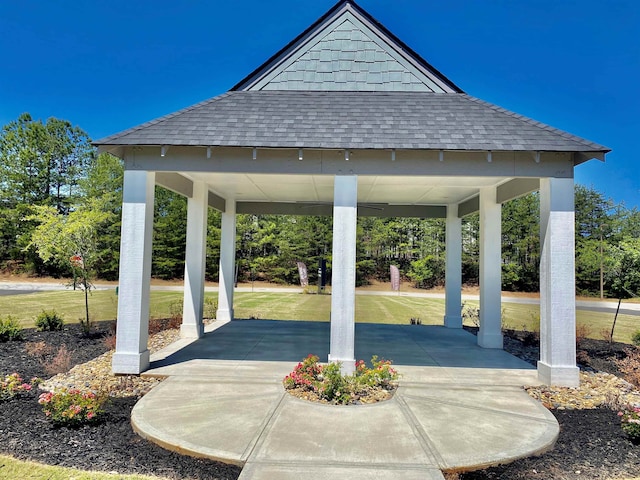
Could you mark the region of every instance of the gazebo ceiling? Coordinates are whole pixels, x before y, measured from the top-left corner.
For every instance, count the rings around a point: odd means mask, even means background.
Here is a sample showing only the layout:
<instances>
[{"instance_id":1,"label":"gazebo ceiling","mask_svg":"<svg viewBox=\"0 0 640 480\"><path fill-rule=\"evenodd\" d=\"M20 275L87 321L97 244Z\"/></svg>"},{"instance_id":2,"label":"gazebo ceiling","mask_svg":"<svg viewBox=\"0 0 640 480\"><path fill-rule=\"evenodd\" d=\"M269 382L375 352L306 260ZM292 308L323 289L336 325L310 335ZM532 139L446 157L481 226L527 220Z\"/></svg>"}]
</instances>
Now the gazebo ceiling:
<instances>
[{"instance_id":1,"label":"gazebo ceiling","mask_svg":"<svg viewBox=\"0 0 640 480\"><path fill-rule=\"evenodd\" d=\"M204 181L210 185L210 190L224 198L230 198L243 202L290 202L314 204L332 204L334 196L334 177L330 175L290 175L256 174L202 173L190 173L186 176L195 181ZM358 176L358 202L364 204L443 205L462 202L474 196L480 187L497 186L509 179L501 177L474 177L452 176L435 177L417 176L366 176Z\"/></svg>"}]
</instances>

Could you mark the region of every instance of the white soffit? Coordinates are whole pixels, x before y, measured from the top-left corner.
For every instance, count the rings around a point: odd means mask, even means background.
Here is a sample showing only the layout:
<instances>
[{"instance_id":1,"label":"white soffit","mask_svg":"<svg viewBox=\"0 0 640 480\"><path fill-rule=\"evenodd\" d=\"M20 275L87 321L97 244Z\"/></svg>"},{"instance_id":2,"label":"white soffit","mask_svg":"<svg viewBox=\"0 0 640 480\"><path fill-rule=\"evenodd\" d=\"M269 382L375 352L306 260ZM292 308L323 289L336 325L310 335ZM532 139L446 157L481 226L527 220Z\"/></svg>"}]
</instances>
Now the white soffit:
<instances>
[{"instance_id":1,"label":"white soffit","mask_svg":"<svg viewBox=\"0 0 640 480\"><path fill-rule=\"evenodd\" d=\"M333 185L334 177L330 175L297 175L251 174L201 173L191 173L187 176L193 180L205 181L211 191L224 198L230 198L240 201L271 202L312 202L333 203ZM358 176L358 201L364 203L441 205L460 202L478 193L480 187L497 186L509 179L501 177L443 177L399 176L395 177L379 176Z\"/></svg>"}]
</instances>

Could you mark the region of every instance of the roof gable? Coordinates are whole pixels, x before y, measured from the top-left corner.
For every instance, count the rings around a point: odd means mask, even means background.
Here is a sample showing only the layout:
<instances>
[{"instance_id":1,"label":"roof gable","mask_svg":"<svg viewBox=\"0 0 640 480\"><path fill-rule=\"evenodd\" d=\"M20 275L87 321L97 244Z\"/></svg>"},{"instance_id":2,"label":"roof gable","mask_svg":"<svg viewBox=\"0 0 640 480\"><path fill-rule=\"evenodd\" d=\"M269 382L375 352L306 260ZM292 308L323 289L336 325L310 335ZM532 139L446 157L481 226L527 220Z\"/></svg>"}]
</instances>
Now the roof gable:
<instances>
[{"instance_id":1,"label":"roof gable","mask_svg":"<svg viewBox=\"0 0 640 480\"><path fill-rule=\"evenodd\" d=\"M383 91L417 91L443 93L462 92L459 88L414 52L351 0L342 0L304 32L255 71L235 86L232 90L306 90Z\"/></svg>"}]
</instances>

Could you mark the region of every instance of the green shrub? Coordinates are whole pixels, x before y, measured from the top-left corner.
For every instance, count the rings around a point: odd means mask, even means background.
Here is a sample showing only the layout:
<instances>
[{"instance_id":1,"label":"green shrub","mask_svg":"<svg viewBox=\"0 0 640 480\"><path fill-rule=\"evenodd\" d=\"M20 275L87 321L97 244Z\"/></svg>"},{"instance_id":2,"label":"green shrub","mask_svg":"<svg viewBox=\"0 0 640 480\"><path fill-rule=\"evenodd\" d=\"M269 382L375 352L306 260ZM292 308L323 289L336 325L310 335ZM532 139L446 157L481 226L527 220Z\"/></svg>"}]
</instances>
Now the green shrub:
<instances>
[{"instance_id":1,"label":"green shrub","mask_svg":"<svg viewBox=\"0 0 640 480\"><path fill-rule=\"evenodd\" d=\"M180 299L172 301L169 305L169 309L170 317L174 320L182 322L183 312L183 301L184 300Z\"/></svg>"},{"instance_id":2,"label":"green shrub","mask_svg":"<svg viewBox=\"0 0 640 480\"><path fill-rule=\"evenodd\" d=\"M639 346L640 348L640 330L637 330L632 336L632 342L635 346Z\"/></svg>"},{"instance_id":3,"label":"green shrub","mask_svg":"<svg viewBox=\"0 0 640 480\"><path fill-rule=\"evenodd\" d=\"M443 258L432 255L428 255L412 262L407 276L413 281L416 288L431 288L444 282L445 268L445 263Z\"/></svg>"},{"instance_id":4,"label":"green shrub","mask_svg":"<svg viewBox=\"0 0 640 480\"><path fill-rule=\"evenodd\" d=\"M618 414L621 420L621 426L623 430L632 441L636 442L640 441L640 406L629 406L624 410L619 412Z\"/></svg>"},{"instance_id":5,"label":"green shrub","mask_svg":"<svg viewBox=\"0 0 640 480\"><path fill-rule=\"evenodd\" d=\"M42 407L46 417L53 423L58 426L76 426L97 421L104 412L104 405L108 397L90 392L82 392L76 389L63 389L56 392L47 392L40 395L38 402Z\"/></svg>"},{"instance_id":6,"label":"green shrub","mask_svg":"<svg viewBox=\"0 0 640 480\"><path fill-rule=\"evenodd\" d=\"M62 316L57 314L56 310L47 311L43 310L36 318L35 323L36 326L39 331L59 331L63 329L64 324L64 320Z\"/></svg>"},{"instance_id":7,"label":"green shrub","mask_svg":"<svg viewBox=\"0 0 640 480\"><path fill-rule=\"evenodd\" d=\"M0 342L3 342L20 340L23 338L22 329L20 323L14 318L10 314L4 318L0 318Z\"/></svg>"},{"instance_id":8,"label":"green shrub","mask_svg":"<svg viewBox=\"0 0 640 480\"><path fill-rule=\"evenodd\" d=\"M0 402L7 400L23 392L31 391L33 385L37 383L37 379L33 379L31 383L25 383L18 373L14 373L3 377L0 375Z\"/></svg>"},{"instance_id":9,"label":"green shrub","mask_svg":"<svg viewBox=\"0 0 640 480\"><path fill-rule=\"evenodd\" d=\"M204 318L211 319L215 319L217 312L217 304L216 300L212 297L205 296L204 300L203 309L203 314Z\"/></svg>"}]
</instances>

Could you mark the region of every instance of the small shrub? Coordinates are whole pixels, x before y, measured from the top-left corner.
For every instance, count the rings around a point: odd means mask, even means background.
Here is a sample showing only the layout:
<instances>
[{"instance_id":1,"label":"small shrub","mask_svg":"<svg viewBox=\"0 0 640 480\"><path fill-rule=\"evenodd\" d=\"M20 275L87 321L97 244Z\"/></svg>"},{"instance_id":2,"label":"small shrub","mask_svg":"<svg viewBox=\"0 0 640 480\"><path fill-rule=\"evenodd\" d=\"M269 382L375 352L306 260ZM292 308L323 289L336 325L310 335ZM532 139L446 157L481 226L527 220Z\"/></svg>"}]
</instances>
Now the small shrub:
<instances>
[{"instance_id":1,"label":"small shrub","mask_svg":"<svg viewBox=\"0 0 640 480\"><path fill-rule=\"evenodd\" d=\"M613 339L611 335L611 330L608 328L603 328L602 330L601 328L600 334L603 339L609 343L612 343Z\"/></svg>"},{"instance_id":2,"label":"small shrub","mask_svg":"<svg viewBox=\"0 0 640 480\"><path fill-rule=\"evenodd\" d=\"M116 346L116 336L112 334L111 334L105 337L104 338L103 343L108 350L115 350Z\"/></svg>"},{"instance_id":3,"label":"small shrub","mask_svg":"<svg viewBox=\"0 0 640 480\"><path fill-rule=\"evenodd\" d=\"M66 372L70 369L71 363L71 355L64 344L59 348L55 356L51 360L51 361L43 365L46 372L50 375L54 375Z\"/></svg>"},{"instance_id":4,"label":"small shrub","mask_svg":"<svg viewBox=\"0 0 640 480\"><path fill-rule=\"evenodd\" d=\"M92 332L94 328L95 324L94 320L90 317L88 318L84 318L84 317L78 319L80 325L84 336L87 337L91 336Z\"/></svg>"},{"instance_id":5,"label":"small shrub","mask_svg":"<svg viewBox=\"0 0 640 480\"><path fill-rule=\"evenodd\" d=\"M330 363L322 368L322 383L315 388L320 397L339 404L348 404L352 397L353 389L349 377L343 376L340 371L341 363Z\"/></svg>"},{"instance_id":6,"label":"small shrub","mask_svg":"<svg viewBox=\"0 0 640 480\"><path fill-rule=\"evenodd\" d=\"M170 303L169 306L169 310L170 316L172 319L182 321L183 313L183 301L181 298L180 300L176 300Z\"/></svg>"},{"instance_id":7,"label":"small shrub","mask_svg":"<svg viewBox=\"0 0 640 480\"><path fill-rule=\"evenodd\" d=\"M640 347L640 330L637 330L632 336L632 341L633 345L638 346Z\"/></svg>"},{"instance_id":8,"label":"small shrub","mask_svg":"<svg viewBox=\"0 0 640 480\"><path fill-rule=\"evenodd\" d=\"M29 342L25 344L25 351L29 356L34 357L43 365L46 363L46 359L48 355L52 353L52 347L42 340L38 342Z\"/></svg>"},{"instance_id":9,"label":"small shrub","mask_svg":"<svg viewBox=\"0 0 640 480\"><path fill-rule=\"evenodd\" d=\"M590 327L589 326L585 324L579 323L580 324L576 324L576 346L577 344L578 348L582 341L583 341L590 335L592 331Z\"/></svg>"},{"instance_id":10,"label":"small shrub","mask_svg":"<svg viewBox=\"0 0 640 480\"><path fill-rule=\"evenodd\" d=\"M149 322L149 334L153 335L165 330L174 329L180 329L182 322L182 316L175 317L160 319L151 319Z\"/></svg>"},{"instance_id":11,"label":"small shrub","mask_svg":"<svg viewBox=\"0 0 640 480\"><path fill-rule=\"evenodd\" d=\"M422 323L421 319L419 318L412 317L411 319L410 317L410 324L413 325L421 325Z\"/></svg>"},{"instance_id":12,"label":"small shrub","mask_svg":"<svg viewBox=\"0 0 640 480\"><path fill-rule=\"evenodd\" d=\"M108 397L90 392L82 392L76 389L63 389L54 393L47 392L40 395L38 402L42 407L46 417L55 425L60 426L76 426L97 421L104 412L104 405Z\"/></svg>"},{"instance_id":13,"label":"small shrub","mask_svg":"<svg viewBox=\"0 0 640 480\"><path fill-rule=\"evenodd\" d=\"M629 348L625 350L625 358L613 360L617 367L624 375L624 378L629 382L637 387L640 387L640 350Z\"/></svg>"},{"instance_id":14,"label":"small shrub","mask_svg":"<svg viewBox=\"0 0 640 480\"><path fill-rule=\"evenodd\" d=\"M540 339L540 332L535 330L531 331L524 330L522 337L522 342L524 346L534 346L539 345Z\"/></svg>"},{"instance_id":15,"label":"small shrub","mask_svg":"<svg viewBox=\"0 0 640 480\"><path fill-rule=\"evenodd\" d=\"M397 380L399 376L396 370L392 366L392 361L381 359L374 355L371 360L372 368L368 368L363 360L360 360L356 365L356 380L361 384L370 387L380 386L386 388L390 386L393 381Z\"/></svg>"},{"instance_id":16,"label":"small shrub","mask_svg":"<svg viewBox=\"0 0 640 480\"><path fill-rule=\"evenodd\" d=\"M34 378L30 383L25 383L22 378L17 372L0 378L0 402L10 399L23 392L31 391L33 385L37 383L37 379Z\"/></svg>"},{"instance_id":17,"label":"small shrub","mask_svg":"<svg viewBox=\"0 0 640 480\"><path fill-rule=\"evenodd\" d=\"M56 310L47 311L43 310L36 318L35 322L36 328L40 331L59 331L63 329L64 324L64 320L62 316L57 314Z\"/></svg>"},{"instance_id":18,"label":"small shrub","mask_svg":"<svg viewBox=\"0 0 640 480\"><path fill-rule=\"evenodd\" d=\"M471 323L473 326L478 327L480 326L480 308L466 305L463 302L462 306L462 310L461 315L463 319L463 322Z\"/></svg>"},{"instance_id":19,"label":"small shrub","mask_svg":"<svg viewBox=\"0 0 640 480\"><path fill-rule=\"evenodd\" d=\"M640 406L629 406L618 413L621 421L621 428L630 439L635 442L640 442Z\"/></svg>"},{"instance_id":20,"label":"small shrub","mask_svg":"<svg viewBox=\"0 0 640 480\"><path fill-rule=\"evenodd\" d=\"M208 319L215 319L217 312L217 304L216 300L212 297L205 297L203 305L203 316Z\"/></svg>"},{"instance_id":21,"label":"small shrub","mask_svg":"<svg viewBox=\"0 0 640 480\"><path fill-rule=\"evenodd\" d=\"M11 316L12 315L8 315L4 318L0 318L0 342L15 341L23 339L22 329L18 320Z\"/></svg>"}]
</instances>

